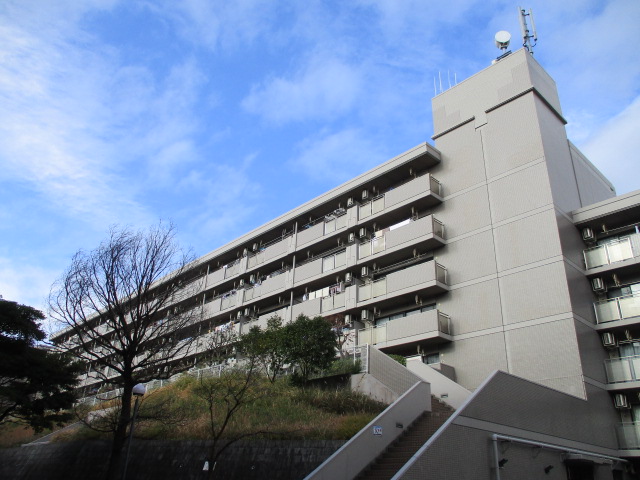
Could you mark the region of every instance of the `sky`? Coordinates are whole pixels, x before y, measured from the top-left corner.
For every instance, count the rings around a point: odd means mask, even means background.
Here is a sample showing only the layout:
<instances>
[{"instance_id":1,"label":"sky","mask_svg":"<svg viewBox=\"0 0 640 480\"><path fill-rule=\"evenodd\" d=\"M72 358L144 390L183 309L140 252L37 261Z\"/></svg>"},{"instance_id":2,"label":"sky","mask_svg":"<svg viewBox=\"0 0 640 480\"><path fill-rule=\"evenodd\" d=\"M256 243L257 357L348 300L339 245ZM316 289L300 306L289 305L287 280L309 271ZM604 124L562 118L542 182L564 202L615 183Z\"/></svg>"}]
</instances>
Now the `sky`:
<instances>
[{"instance_id":1,"label":"sky","mask_svg":"<svg viewBox=\"0 0 640 480\"><path fill-rule=\"evenodd\" d=\"M500 53L492 41L497 30L512 32L512 51L521 46L517 3L497 0L338 0L334 1L188 0L4 0L0 2L0 296L44 310L52 282L61 276L76 251L95 249L113 224L140 229L162 220L174 222L180 243L199 257L382 162L427 140L433 135L431 104L435 78L441 76L445 89L483 69ZM570 138L615 185L619 195L640 188L640 54L635 43L640 15L638 0L529 0L523 7L533 9L539 38L534 56L556 81Z\"/></svg>"}]
</instances>

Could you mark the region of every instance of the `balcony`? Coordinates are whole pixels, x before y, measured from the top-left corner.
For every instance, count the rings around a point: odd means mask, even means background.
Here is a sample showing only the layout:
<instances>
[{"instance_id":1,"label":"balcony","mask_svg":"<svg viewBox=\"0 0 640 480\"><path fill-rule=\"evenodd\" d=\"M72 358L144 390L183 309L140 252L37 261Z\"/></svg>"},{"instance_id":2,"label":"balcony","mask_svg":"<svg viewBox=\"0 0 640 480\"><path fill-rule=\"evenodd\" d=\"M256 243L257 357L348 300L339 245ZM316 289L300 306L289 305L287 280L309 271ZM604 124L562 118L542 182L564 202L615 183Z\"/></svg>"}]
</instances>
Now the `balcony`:
<instances>
[{"instance_id":1,"label":"balcony","mask_svg":"<svg viewBox=\"0 0 640 480\"><path fill-rule=\"evenodd\" d=\"M384 325L362 329L358 333L358 345L368 344L375 345L380 349L392 349L401 346L406 348L429 341L436 343L452 341L450 317L437 310L429 310L385 323Z\"/></svg>"},{"instance_id":2,"label":"balcony","mask_svg":"<svg viewBox=\"0 0 640 480\"><path fill-rule=\"evenodd\" d=\"M376 232L374 238L361 242L358 246L358 258L362 259L376 254L422 237L431 236L423 240L425 249L432 249L444 245L444 228L443 224L431 215L415 220L408 220L408 223L392 229L387 229Z\"/></svg>"},{"instance_id":3,"label":"balcony","mask_svg":"<svg viewBox=\"0 0 640 480\"><path fill-rule=\"evenodd\" d=\"M430 261L425 263L413 266L391 273L386 276L358 286L357 299L358 302L365 302L374 299L380 299L395 293L400 293L404 290L419 290L429 294L435 294L447 291L447 275L446 268L434 261Z\"/></svg>"},{"instance_id":4,"label":"balcony","mask_svg":"<svg viewBox=\"0 0 640 480\"><path fill-rule=\"evenodd\" d=\"M346 248L340 248L339 251L328 254L322 254L325 255L314 259L307 260L303 263L296 265L295 274L295 283L298 284L308 279L308 278L346 266L347 262Z\"/></svg>"},{"instance_id":5,"label":"balcony","mask_svg":"<svg viewBox=\"0 0 640 480\"><path fill-rule=\"evenodd\" d=\"M584 250L584 257L587 270L592 270L610 265L614 265L640 256L640 234L633 234L627 236L621 237L609 243L604 244L589 248Z\"/></svg>"},{"instance_id":6,"label":"balcony","mask_svg":"<svg viewBox=\"0 0 640 480\"><path fill-rule=\"evenodd\" d=\"M594 307L596 316L596 321L599 325L611 322L618 322L635 318L640 317L640 295L637 294L628 296L615 298L599 302L594 303ZM629 323L634 322L625 322L625 325Z\"/></svg>"},{"instance_id":7,"label":"balcony","mask_svg":"<svg viewBox=\"0 0 640 480\"><path fill-rule=\"evenodd\" d=\"M640 422L624 422L626 423L621 423L616 426L616 435L618 440L619 448L625 450L640 449Z\"/></svg>"},{"instance_id":8,"label":"balcony","mask_svg":"<svg viewBox=\"0 0 640 480\"><path fill-rule=\"evenodd\" d=\"M287 252L293 239L292 233L260 246L258 251L254 253L250 253L247 260L247 268L253 268L287 253Z\"/></svg>"},{"instance_id":9,"label":"balcony","mask_svg":"<svg viewBox=\"0 0 640 480\"><path fill-rule=\"evenodd\" d=\"M271 274L265 279L260 282L255 284L250 288L245 289L243 293L243 299L245 303L249 301L271 293L278 290L285 288L287 278L290 273L288 270L280 270Z\"/></svg>"},{"instance_id":10,"label":"balcony","mask_svg":"<svg viewBox=\"0 0 640 480\"><path fill-rule=\"evenodd\" d=\"M369 201L358 206L358 219L363 220L405 201L417 196L427 196L431 197L430 207L441 202L442 188L440 182L429 174L426 174L413 179L387 192L373 198Z\"/></svg>"},{"instance_id":11,"label":"balcony","mask_svg":"<svg viewBox=\"0 0 640 480\"><path fill-rule=\"evenodd\" d=\"M308 224L303 226L298 233L297 238L297 246L299 247L307 244L323 236L331 234L346 227L348 216L345 209L339 209Z\"/></svg>"},{"instance_id":12,"label":"balcony","mask_svg":"<svg viewBox=\"0 0 640 480\"><path fill-rule=\"evenodd\" d=\"M633 388L637 385L630 385L629 382L635 382L640 381L640 355L632 356L616 358L612 358L605 360L605 368L608 384L620 384L624 383L628 385L618 385L619 388L608 388L614 390L628 388Z\"/></svg>"},{"instance_id":13,"label":"balcony","mask_svg":"<svg viewBox=\"0 0 640 480\"><path fill-rule=\"evenodd\" d=\"M237 290L232 290L216 297L204 304L204 313L203 318L210 318L218 314L218 313L233 307L235 307L238 302L238 295Z\"/></svg>"},{"instance_id":14,"label":"balcony","mask_svg":"<svg viewBox=\"0 0 640 480\"><path fill-rule=\"evenodd\" d=\"M338 309L343 309L346 304L346 292L339 292L337 293L328 293L325 295L319 295L314 298L307 298L293 305L292 310L292 320L302 314L311 317L328 313Z\"/></svg>"}]
</instances>

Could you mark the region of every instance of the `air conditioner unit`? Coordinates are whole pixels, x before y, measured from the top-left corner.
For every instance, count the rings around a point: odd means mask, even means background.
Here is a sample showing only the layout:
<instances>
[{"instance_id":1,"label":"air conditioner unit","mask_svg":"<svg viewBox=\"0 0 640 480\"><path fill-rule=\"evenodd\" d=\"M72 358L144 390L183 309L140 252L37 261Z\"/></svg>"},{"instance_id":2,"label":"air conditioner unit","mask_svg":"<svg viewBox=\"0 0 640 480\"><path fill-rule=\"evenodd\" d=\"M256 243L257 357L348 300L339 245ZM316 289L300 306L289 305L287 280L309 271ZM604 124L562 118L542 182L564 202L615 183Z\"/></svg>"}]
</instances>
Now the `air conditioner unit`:
<instances>
[{"instance_id":1,"label":"air conditioner unit","mask_svg":"<svg viewBox=\"0 0 640 480\"><path fill-rule=\"evenodd\" d=\"M592 282L592 288L594 292L606 292L607 288L605 283L603 279L599 277L597 277L592 279L591 284Z\"/></svg>"},{"instance_id":2,"label":"air conditioner unit","mask_svg":"<svg viewBox=\"0 0 640 480\"><path fill-rule=\"evenodd\" d=\"M359 238L363 238L367 236L368 232L366 227L361 227L359 231Z\"/></svg>"},{"instance_id":3,"label":"air conditioner unit","mask_svg":"<svg viewBox=\"0 0 640 480\"><path fill-rule=\"evenodd\" d=\"M354 201L353 197L349 197L346 202L347 208L352 207L354 205Z\"/></svg>"},{"instance_id":4,"label":"air conditioner unit","mask_svg":"<svg viewBox=\"0 0 640 480\"><path fill-rule=\"evenodd\" d=\"M243 316L243 312L242 311L238 311L236 317L239 321Z\"/></svg>"},{"instance_id":5,"label":"air conditioner unit","mask_svg":"<svg viewBox=\"0 0 640 480\"><path fill-rule=\"evenodd\" d=\"M616 338L614 334L609 332L607 332L602 334L602 342L604 347L609 348L613 348L617 347L617 342Z\"/></svg>"},{"instance_id":6,"label":"air conditioner unit","mask_svg":"<svg viewBox=\"0 0 640 480\"><path fill-rule=\"evenodd\" d=\"M624 394L620 393L616 393L614 396L614 404L617 409L629 409L630 407L627 396Z\"/></svg>"},{"instance_id":7,"label":"air conditioner unit","mask_svg":"<svg viewBox=\"0 0 640 480\"><path fill-rule=\"evenodd\" d=\"M368 266L363 266L361 269L361 276L364 277L368 277L370 274L370 270Z\"/></svg>"},{"instance_id":8,"label":"air conditioner unit","mask_svg":"<svg viewBox=\"0 0 640 480\"><path fill-rule=\"evenodd\" d=\"M249 249L245 248L243 250L242 256L244 257L248 255L248 250Z\"/></svg>"},{"instance_id":9,"label":"air conditioner unit","mask_svg":"<svg viewBox=\"0 0 640 480\"><path fill-rule=\"evenodd\" d=\"M353 281L353 277L351 272L346 272L345 275L345 283L349 284Z\"/></svg>"},{"instance_id":10,"label":"air conditioner unit","mask_svg":"<svg viewBox=\"0 0 640 480\"><path fill-rule=\"evenodd\" d=\"M364 321L372 321L373 319L372 313L368 310L362 310L361 315L361 320Z\"/></svg>"},{"instance_id":11,"label":"air conditioner unit","mask_svg":"<svg viewBox=\"0 0 640 480\"><path fill-rule=\"evenodd\" d=\"M254 243L252 246L252 249L254 252L258 250L259 249L259 245L258 243Z\"/></svg>"},{"instance_id":12,"label":"air conditioner unit","mask_svg":"<svg viewBox=\"0 0 640 480\"><path fill-rule=\"evenodd\" d=\"M243 287L245 285L245 281L244 279L240 279L239 282L239 287Z\"/></svg>"},{"instance_id":13,"label":"air conditioner unit","mask_svg":"<svg viewBox=\"0 0 640 480\"><path fill-rule=\"evenodd\" d=\"M249 308L245 308L244 312L244 316L246 317L250 317L251 315L251 309Z\"/></svg>"},{"instance_id":14,"label":"air conditioner unit","mask_svg":"<svg viewBox=\"0 0 640 480\"><path fill-rule=\"evenodd\" d=\"M596 239L593 229L587 227L587 228L582 229L582 237L585 242L594 242Z\"/></svg>"},{"instance_id":15,"label":"air conditioner unit","mask_svg":"<svg viewBox=\"0 0 640 480\"><path fill-rule=\"evenodd\" d=\"M349 325L350 327L352 324L352 315L350 314L346 314L344 317L344 322L345 326Z\"/></svg>"},{"instance_id":16,"label":"air conditioner unit","mask_svg":"<svg viewBox=\"0 0 640 480\"><path fill-rule=\"evenodd\" d=\"M350 243L350 244L355 242L355 233L351 232L353 233L349 233L348 238L348 243Z\"/></svg>"},{"instance_id":17,"label":"air conditioner unit","mask_svg":"<svg viewBox=\"0 0 640 480\"><path fill-rule=\"evenodd\" d=\"M256 276L257 275L253 274L251 275L250 276L250 283L254 284L256 281Z\"/></svg>"},{"instance_id":18,"label":"air conditioner unit","mask_svg":"<svg viewBox=\"0 0 640 480\"><path fill-rule=\"evenodd\" d=\"M369 197L369 193L366 189L362 191L362 199L363 201L368 199Z\"/></svg>"}]
</instances>

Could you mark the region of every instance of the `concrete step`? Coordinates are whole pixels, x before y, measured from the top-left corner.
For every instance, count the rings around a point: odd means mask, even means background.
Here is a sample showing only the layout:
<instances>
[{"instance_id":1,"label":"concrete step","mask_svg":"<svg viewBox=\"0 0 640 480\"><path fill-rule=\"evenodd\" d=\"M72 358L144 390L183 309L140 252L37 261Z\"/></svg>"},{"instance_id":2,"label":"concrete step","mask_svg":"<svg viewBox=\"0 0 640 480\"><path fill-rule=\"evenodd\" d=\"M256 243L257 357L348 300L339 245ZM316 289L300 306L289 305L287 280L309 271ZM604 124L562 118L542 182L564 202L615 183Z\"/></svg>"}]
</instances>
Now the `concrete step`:
<instances>
[{"instance_id":1,"label":"concrete step","mask_svg":"<svg viewBox=\"0 0 640 480\"><path fill-rule=\"evenodd\" d=\"M432 396L432 412L426 412L415 421L400 438L396 441L355 478L359 480L384 480L392 478L395 474L438 429L453 414L454 409Z\"/></svg>"}]
</instances>

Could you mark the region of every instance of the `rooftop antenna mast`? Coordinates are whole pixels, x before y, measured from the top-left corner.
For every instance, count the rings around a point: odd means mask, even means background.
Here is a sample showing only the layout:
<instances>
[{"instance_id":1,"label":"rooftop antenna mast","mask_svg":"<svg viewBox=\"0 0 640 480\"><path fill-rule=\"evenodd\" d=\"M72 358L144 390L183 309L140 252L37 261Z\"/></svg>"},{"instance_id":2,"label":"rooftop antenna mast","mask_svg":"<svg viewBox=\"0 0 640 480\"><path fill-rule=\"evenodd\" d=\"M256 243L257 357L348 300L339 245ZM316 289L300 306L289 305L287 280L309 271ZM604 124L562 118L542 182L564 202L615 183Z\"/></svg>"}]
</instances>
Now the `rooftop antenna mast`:
<instances>
[{"instance_id":1,"label":"rooftop antenna mast","mask_svg":"<svg viewBox=\"0 0 640 480\"><path fill-rule=\"evenodd\" d=\"M520 23L523 41L523 47L533 56L533 48L537 43L537 34L533 14L530 8L528 13L522 7L518 7ZM527 22L527 16L530 17L531 29L530 31ZM534 40L532 45L531 40Z\"/></svg>"}]
</instances>

